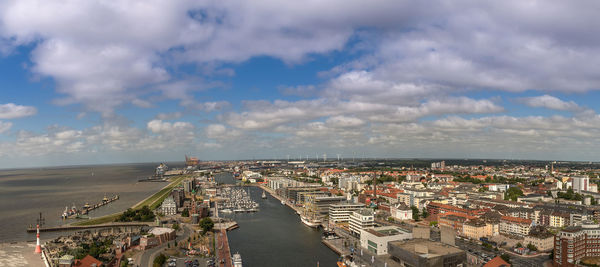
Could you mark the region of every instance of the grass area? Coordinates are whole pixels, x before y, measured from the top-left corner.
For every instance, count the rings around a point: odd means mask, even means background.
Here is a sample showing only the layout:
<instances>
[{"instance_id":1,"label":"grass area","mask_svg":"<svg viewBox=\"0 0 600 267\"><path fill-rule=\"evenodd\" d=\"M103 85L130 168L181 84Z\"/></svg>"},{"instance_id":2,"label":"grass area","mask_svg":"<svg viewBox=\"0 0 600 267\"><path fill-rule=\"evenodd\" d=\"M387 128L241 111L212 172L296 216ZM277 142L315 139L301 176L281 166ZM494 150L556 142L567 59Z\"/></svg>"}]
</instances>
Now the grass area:
<instances>
[{"instance_id":1,"label":"grass area","mask_svg":"<svg viewBox=\"0 0 600 267\"><path fill-rule=\"evenodd\" d=\"M114 222L121 214L122 213L118 213L114 214L108 215L93 219L73 223L73 225L78 226L85 226L101 224L105 223Z\"/></svg>"},{"instance_id":2,"label":"grass area","mask_svg":"<svg viewBox=\"0 0 600 267\"><path fill-rule=\"evenodd\" d=\"M187 176L183 175L177 177L168 185L156 193L139 203L133 206L132 209L139 209L147 205L152 210L156 209L162 202L170 193L174 187L178 186ZM106 223L113 222L123 213L121 212L118 213L104 216L88 220L73 223L73 225L78 226L85 226L101 224Z\"/></svg>"}]
</instances>

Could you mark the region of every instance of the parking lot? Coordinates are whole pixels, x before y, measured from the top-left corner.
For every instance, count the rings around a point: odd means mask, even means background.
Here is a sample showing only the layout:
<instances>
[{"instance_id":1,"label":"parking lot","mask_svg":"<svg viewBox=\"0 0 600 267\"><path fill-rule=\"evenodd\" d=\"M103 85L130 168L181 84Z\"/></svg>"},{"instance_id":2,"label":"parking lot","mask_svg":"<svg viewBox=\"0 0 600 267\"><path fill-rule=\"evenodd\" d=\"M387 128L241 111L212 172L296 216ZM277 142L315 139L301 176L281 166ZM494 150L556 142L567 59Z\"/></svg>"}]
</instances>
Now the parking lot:
<instances>
[{"instance_id":1,"label":"parking lot","mask_svg":"<svg viewBox=\"0 0 600 267\"><path fill-rule=\"evenodd\" d=\"M186 257L182 258L173 258L169 259L165 265L165 266L172 267L212 267L207 264L208 258L194 257Z\"/></svg>"}]
</instances>

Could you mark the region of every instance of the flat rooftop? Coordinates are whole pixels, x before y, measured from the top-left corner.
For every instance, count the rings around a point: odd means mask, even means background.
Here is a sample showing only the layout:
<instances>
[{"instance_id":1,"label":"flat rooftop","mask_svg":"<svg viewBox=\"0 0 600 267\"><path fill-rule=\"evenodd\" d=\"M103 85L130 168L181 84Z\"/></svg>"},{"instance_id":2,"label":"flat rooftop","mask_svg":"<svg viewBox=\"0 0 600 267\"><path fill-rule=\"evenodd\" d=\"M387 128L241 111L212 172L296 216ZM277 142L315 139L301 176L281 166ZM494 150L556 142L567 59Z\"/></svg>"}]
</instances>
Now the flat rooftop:
<instances>
[{"instance_id":1,"label":"flat rooftop","mask_svg":"<svg viewBox=\"0 0 600 267\"><path fill-rule=\"evenodd\" d=\"M427 239L410 239L412 240L398 241L393 241L388 243L392 246L398 247L404 250L418 255L422 257L429 258L446 255L464 252L464 251L455 247L438 242L431 241Z\"/></svg>"},{"instance_id":2,"label":"flat rooftop","mask_svg":"<svg viewBox=\"0 0 600 267\"><path fill-rule=\"evenodd\" d=\"M370 229L366 229L365 231L370 233L378 237L389 236L404 234L410 233L409 231L398 227L392 226L385 226L383 227L378 227Z\"/></svg>"}]
</instances>

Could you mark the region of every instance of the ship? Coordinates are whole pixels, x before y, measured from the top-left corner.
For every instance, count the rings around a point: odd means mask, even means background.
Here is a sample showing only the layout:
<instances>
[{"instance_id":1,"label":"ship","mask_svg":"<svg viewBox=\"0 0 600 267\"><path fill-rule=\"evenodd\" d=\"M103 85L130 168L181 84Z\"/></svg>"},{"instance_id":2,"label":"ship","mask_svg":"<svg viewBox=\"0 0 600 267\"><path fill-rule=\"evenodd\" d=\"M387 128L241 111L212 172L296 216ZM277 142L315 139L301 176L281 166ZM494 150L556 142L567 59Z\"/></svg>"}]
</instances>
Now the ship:
<instances>
[{"instance_id":1,"label":"ship","mask_svg":"<svg viewBox=\"0 0 600 267\"><path fill-rule=\"evenodd\" d=\"M310 227L316 228L320 226L322 221L317 219L311 219L307 217L303 216L301 216L301 221L306 225Z\"/></svg>"},{"instance_id":2,"label":"ship","mask_svg":"<svg viewBox=\"0 0 600 267\"><path fill-rule=\"evenodd\" d=\"M263 191L262 194L261 198L262 197L264 199L268 198L267 197L265 191Z\"/></svg>"},{"instance_id":3,"label":"ship","mask_svg":"<svg viewBox=\"0 0 600 267\"><path fill-rule=\"evenodd\" d=\"M285 200L281 200L281 204L284 205L286 204Z\"/></svg>"},{"instance_id":4,"label":"ship","mask_svg":"<svg viewBox=\"0 0 600 267\"><path fill-rule=\"evenodd\" d=\"M234 253L232 257L233 267L242 267L242 259L240 254L238 253Z\"/></svg>"}]
</instances>

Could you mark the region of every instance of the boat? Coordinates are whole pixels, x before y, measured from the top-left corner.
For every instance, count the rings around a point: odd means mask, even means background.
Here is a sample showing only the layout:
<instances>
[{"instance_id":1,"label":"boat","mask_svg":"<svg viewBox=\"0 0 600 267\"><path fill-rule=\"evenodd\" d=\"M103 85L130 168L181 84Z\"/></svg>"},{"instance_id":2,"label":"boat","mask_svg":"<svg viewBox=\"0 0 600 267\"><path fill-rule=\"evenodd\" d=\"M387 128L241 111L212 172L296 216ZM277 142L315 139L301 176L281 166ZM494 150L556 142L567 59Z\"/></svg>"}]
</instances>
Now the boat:
<instances>
[{"instance_id":1,"label":"boat","mask_svg":"<svg viewBox=\"0 0 600 267\"><path fill-rule=\"evenodd\" d=\"M224 209L220 211L223 213L232 213L232 210L228 209Z\"/></svg>"},{"instance_id":2,"label":"boat","mask_svg":"<svg viewBox=\"0 0 600 267\"><path fill-rule=\"evenodd\" d=\"M233 266L236 267L242 267L242 259L240 254L236 252L237 253L233 254L232 258Z\"/></svg>"},{"instance_id":3,"label":"boat","mask_svg":"<svg viewBox=\"0 0 600 267\"><path fill-rule=\"evenodd\" d=\"M267 197L265 191L263 191L262 194L261 198L262 197L264 199L268 198Z\"/></svg>"},{"instance_id":4,"label":"boat","mask_svg":"<svg viewBox=\"0 0 600 267\"><path fill-rule=\"evenodd\" d=\"M284 205L286 204L285 200L281 200L281 204Z\"/></svg>"},{"instance_id":5,"label":"boat","mask_svg":"<svg viewBox=\"0 0 600 267\"><path fill-rule=\"evenodd\" d=\"M310 227L316 228L320 226L321 224L321 220L314 219L310 219L306 217L302 216L301 217L301 221L306 225Z\"/></svg>"},{"instance_id":6,"label":"boat","mask_svg":"<svg viewBox=\"0 0 600 267\"><path fill-rule=\"evenodd\" d=\"M83 207L83 210L88 210L90 207L89 203L87 201L86 203Z\"/></svg>"}]
</instances>

